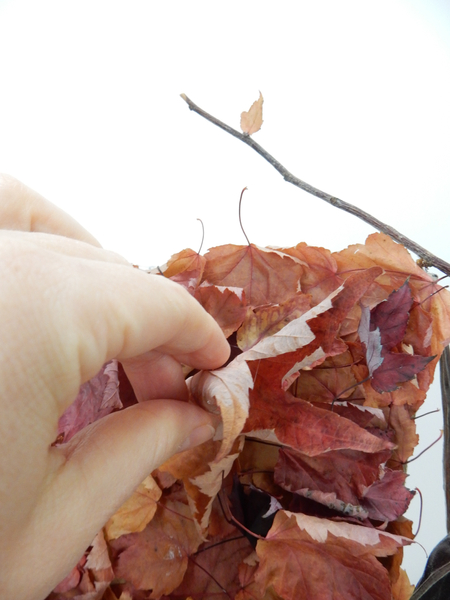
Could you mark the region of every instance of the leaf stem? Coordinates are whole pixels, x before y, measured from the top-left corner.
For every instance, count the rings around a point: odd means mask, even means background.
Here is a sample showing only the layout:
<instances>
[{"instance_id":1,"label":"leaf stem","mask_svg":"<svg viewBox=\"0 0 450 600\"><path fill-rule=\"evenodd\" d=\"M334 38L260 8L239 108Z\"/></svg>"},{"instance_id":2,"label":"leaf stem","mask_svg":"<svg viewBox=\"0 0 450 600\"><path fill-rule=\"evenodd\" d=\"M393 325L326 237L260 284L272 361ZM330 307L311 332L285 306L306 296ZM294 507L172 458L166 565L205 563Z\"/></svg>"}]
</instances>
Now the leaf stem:
<instances>
[{"instance_id":1,"label":"leaf stem","mask_svg":"<svg viewBox=\"0 0 450 600\"><path fill-rule=\"evenodd\" d=\"M232 600L230 595L224 587L218 582L216 578L201 565L195 561L192 557L192 555L191 554L188 558L192 563L207 574L216 584L221 590L231 600Z\"/></svg>"},{"instance_id":2,"label":"leaf stem","mask_svg":"<svg viewBox=\"0 0 450 600\"><path fill-rule=\"evenodd\" d=\"M433 410L432 410L417 416L411 417L412 420L416 420L429 415L432 414L440 412L440 410L441 409L437 408Z\"/></svg>"},{"instance_id":3,"label":"leaf stem","mask_svg":"<svg viewBox=\"0 0 450 600\"><path fill-rule=\"evenodd\" d=\"M419 520L416 532L415 531L414 538L418 535L418 534L420 530L422 520L423 506L423 497L420 489L416 487L415 489L418 493L420 498L420 507Z\"/></svg>"},{"instance_id":4,"label":"leaf stem","mask_svg":"<svg viewBox=\"0 0 450 600\"><path fill-rule=\"evenodd\" d=\"M245 187L244 187L241 193L239 203L239 221L241 229L246 239L249 246L250 246L250 242L248 237L243 227L241 216L241 209L242 199L244 192L249 188Z\"/></svg>"},{"instance_id":5,"label":"leaf stem","mask_svg":"<svg viewBox=\"0 0 450 600\"><path fill-rule=\"evenodd\" d=\"M442 429L437 439L435 440L430 444L416 456L400 464L409 464L414 461L416 460L426 452L433 446L442 439L443 435Z\"/></svg>"},{"instance_id":6,"label":"leaf stem","mask_svg":"<svg viewBox=\"0 0 450 600\"><path fill-rule=\"evenodd\" d=\"M200 221L202 228L202 237L200 247L197 253L199 256L203 245L205 232L204 225L202 219L198 218L196 219L199 221Z\"/></svg>"},{"instance_id":7,"label":"leaf stem","mask_svg":"<svg viewBox=\"0 0 450 600\"><path fill-rule=\"evenodd\" d=\"M246 539L244 535L239 535L241 536L237 536L230 538L224 539L215 543L214 543L209 546L202 548L196 552L195 551L194 556L197 556L203 552L204 552L213 548L224 544L229 542L238 540L242 539Z\"/></svg>"},{"instance_id":8,"label":"leaf stem","mask_svg":"<svg viewBox=\"0 0 450 600\"><path fill-rule=\"evenodd\" d=\"M251 136L242 134L219 120L202 109L189 99L184 93L180 95L188 105L190 109L212 123L243 142L249 146L259 154L281 174L286 181L338 208L355 216L367 223L376 229L388 235L394 240L419 256L425 265L434 267L450 276L450 264L427 250L392 227L388 225L359 208L319 189L303 181L288 171L283 165L256 142Z\"/></svg>"},{"instance_id":9,"label":"leaf stem","mask_svg":"<svg viewBox=\"0 0 450 600\"><path fill-rule=\"evenodd\" d=\"M367 376L367 377L360 381L356 382L343 390L334 397L332 402L331 405L333 411L334 404L343 394L357 387L362 384L371 379L372 375Z\"/></svg>"}]
</instances>

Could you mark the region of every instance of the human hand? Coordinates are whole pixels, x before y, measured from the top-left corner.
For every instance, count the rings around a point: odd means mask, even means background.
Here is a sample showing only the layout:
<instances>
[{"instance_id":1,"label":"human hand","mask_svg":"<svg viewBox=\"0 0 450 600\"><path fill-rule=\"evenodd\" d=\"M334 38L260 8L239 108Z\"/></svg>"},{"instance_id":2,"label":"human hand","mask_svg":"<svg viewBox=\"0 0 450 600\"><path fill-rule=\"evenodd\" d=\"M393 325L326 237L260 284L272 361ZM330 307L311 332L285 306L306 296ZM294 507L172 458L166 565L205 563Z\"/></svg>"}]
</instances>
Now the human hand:
<instances>
[{"instance_id":1,"label":"human hand","mask_svg":"<svg viewBox=\"0 0 450 600\"><path fill-rule=\"evenodd\" d=\"M212 417L198 407L185 403L187 392L180 363L207 369L219 367L228 357L229 347L217 324L183 288L162 277L149 275L131 267L124 258L102 249L96 240L70 217L12 178L0 175L0 253L2 272L0 299L0 567L0 596L6 600L41 600L58 584L77 562L100 529L148 474L179 450L205 441L213 436ZM81 384L93 377L105 362L115 357L122 363L140 403L103 418L79 432L68 443L53 448L59 417L75 398Z\"/></svg>"}]
</instances>

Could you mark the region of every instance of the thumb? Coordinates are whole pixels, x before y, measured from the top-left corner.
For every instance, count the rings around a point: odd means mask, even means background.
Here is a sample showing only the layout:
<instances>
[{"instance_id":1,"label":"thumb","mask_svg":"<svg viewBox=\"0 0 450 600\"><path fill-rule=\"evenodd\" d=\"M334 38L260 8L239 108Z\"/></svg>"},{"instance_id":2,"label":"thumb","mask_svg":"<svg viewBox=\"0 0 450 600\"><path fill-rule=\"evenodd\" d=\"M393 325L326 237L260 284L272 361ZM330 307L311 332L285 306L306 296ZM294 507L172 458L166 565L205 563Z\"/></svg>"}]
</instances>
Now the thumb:
<instances>
[{"instance_id":1,"label":"thumb","mask_svg":"<svg viewBox=\"0 0 450 600\"><path fill-rule=\"evenodd\" d=\"M211 438L215 434L210 415L198 407L184 402L169 400L152 400L134 405L122 411L108 415L81 431L64 446L50 448L50 483L37 508L34 520L34 529L42 529L41 533L34 532L34 539L40 540L40 546L30 558L40 572L45 572L45 564L38 564L42 556L44 561L50 556L60 563L53 582L46 581L53 586L46 593L59 583L77 562L103 525L129 497L147 475L177 452L199 444ZM54 557L56 547L59 555Z\"/></svg>"}]
</instances>

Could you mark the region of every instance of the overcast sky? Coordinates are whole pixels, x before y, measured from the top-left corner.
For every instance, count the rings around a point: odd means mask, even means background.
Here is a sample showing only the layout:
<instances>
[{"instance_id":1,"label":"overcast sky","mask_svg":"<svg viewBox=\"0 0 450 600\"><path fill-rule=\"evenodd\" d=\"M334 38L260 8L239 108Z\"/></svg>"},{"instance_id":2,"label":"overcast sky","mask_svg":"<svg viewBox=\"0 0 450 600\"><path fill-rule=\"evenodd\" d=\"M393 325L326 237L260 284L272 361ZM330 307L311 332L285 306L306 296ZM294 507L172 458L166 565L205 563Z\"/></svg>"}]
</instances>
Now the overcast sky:
<instances>
[{"instance_id":1,"label":"overcast sky","mask_svg":"<svg viewBox=\"0 0 450 600\"><path fill-rule=\"evenodd\" d=\"M450 3L446 0L298 0L271 2L261 0L191 1L0 0L0 170L16 176L77 218L103 244L142 266L162 264L174 253L186 247L199 248L201 233L197 218L203 219L206 231L204 249L225 243L246 243L238 223L238 199L244 185L249 188L244 198L243 218L248 238L259 245L293 245L301 241L337 250L365 240L372 228L289 185L251 149L189 111L179 95L183 92L203 108L237 129L241 112L248 109L261 90L265 99L263 129L253 137L298 177L377 216L444 259L450 262L449 223L450 175ZM442 446L441 442L410 467L409 488L420 487L424 496L424 514L418 539L429 552L446 533L442 479ZM417 453L438 436L443 418L434 414L418 421L421 440ZM412 583L420 577L426 558L418 544L405 550L405 565ZM439 387L435 384L422 412L440 404ZM409 516L417 521L419 501L414 498Z\"/></svg>"}]
</instances>

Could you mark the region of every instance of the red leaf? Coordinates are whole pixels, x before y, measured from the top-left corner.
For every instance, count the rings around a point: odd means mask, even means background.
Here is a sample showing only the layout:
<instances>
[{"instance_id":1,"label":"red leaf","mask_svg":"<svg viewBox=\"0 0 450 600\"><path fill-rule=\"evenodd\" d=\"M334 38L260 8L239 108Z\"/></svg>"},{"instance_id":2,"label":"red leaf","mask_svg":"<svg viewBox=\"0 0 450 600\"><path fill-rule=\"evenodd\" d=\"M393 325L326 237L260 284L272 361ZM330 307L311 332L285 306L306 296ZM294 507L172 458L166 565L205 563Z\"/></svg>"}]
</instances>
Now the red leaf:
<instances>
[{"instance_id":1,"label":"red leaf","mask_svg":"<svg viewBox=\"0 0 450 600\"><path fill-rule=\"evenodd\" d=\"M332 508L346 514L358 516L365 511L360 506L363 497L368 488L378 480L380 465L388 459L391 453L389 450L371 454L351 450L333 451L313 457L309 457L290 449L280 449L279 460L275 468L274 479L276 483L286 490L308 497L312 497L309 491L318 491L325 494L323 502L317 498L312 498L330 507L330 499L334 493L334 504Z\"/></svg>"},{"instance_id":2,"label":"red leaf","mask_svg":"<svg viewBox=\"0 0 450 600\"><path fill-rule=\"evenodd\" d=\"M64 434L64 442L68 441L79 431L88 425L112 412L114 410L122 407L118 392L119 381L118 378L118 366L116 361L111 361L102 367L101 371L93 378L81 386L77 397L73 403L68 407L60 418L58 424L58 434Z\"/></svg>"},{"instance_id":3,"label":"red leaf","mask_svg":"<svg viewBox=\"0 0 450 600\"><path fill-rule=\"evenodd\" d=\"M414 494L403 485L407 475L402 471L394 471L390 469L386 469L386 471L381 479L373 483L366 492L362 503L363 507L367 509L370 518L381 521L392 521L405 513Z\"/></svg>"},{"instance_id":4,"label":"red leaf","mask_svg":"<svg viewBox=\"0 0 450 600\"><path fill-rule=\"evenodd\" d=\"M366 359L373 388L378 392L385 392L394 391L401 382L409 381L435 357L411 355L406 353L393 353L388 351L401 342L406 332L410 309L412 305L411 290L406 282L400 289L391 293L388 299L380 303L369 312L367 308L363 308L359 330L360 338L366 349Z\"/></svg>"},{"instance_id":5,"label":"red leaf","mask_svg":"<svg viewBox=\"0 0 450 600\"><path fill-rule=\"evenodd\" d=\"M372 453L393 448L394 444L373 435L353 422L338 415L334 412L320 408L300 399L296 399L288 393L275 395L270 392L264 395L260 389L260 395L255 397L251 391L252 404L244 432L263 430L273 430L278 441L295 449L309 456L315 456L331 450L349 449Z\"/></svg>"},{"instance_id":6,"label":"red leaf","mask_svg":"<svg viewBox=\"0 0 450 600\"><path fill-rule=\"evenodd\" d=\"M401 382L409 381L420 371L425 368L427 364L436 357L411 356L405 353L387 353L383 358L383 362L374 372L371 381L372 385L377 392L386 392L395 390Z\"/></svg>"},{"instance_id":7,"label":"red leaf","mask_svg":"<svg viewBox=\"0 0 450 600\"><path fill-rule=\"evenodd\" d=\"M381 302L371 310L370 317L370 330L373 331L378 329L381 337L381 344L385 351L391 349L400 342L401 342L405 334L410 310L413 302L409 286L406 281L401 288L391 293L387 300Z\"/></svg>"}]
</instances>

